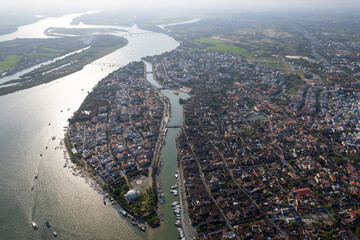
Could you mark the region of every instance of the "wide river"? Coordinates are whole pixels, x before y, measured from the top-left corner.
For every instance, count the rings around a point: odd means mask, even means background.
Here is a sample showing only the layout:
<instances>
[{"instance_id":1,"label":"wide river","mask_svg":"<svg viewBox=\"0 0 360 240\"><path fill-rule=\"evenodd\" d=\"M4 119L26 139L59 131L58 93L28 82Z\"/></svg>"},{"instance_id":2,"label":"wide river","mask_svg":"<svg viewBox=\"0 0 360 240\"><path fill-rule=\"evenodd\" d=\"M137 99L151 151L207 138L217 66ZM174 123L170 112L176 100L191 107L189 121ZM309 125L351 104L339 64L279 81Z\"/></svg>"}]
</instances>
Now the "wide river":
<instances>
[{"instance_id":1,"label":"wide river","mask_svg":"<svg viewBox=\"0 0 360 240\"><path fill-rule=\"evenodd\" d=\"M64 135L63 127L67 125L67 120L80 105L90 90L104 77L118 68L93 64L89 64L80 71L70 75L36 87L0 97L0 239L49 239L53 238L51 230L45 227L43 220L47 219L58 234L59 239L177 239L177 234L174 224L175 219L172 215L170 204L174 197L169 197L166 206L165 220L160 228L154 230L149 228L145 233L131 226L130 222L119 214L118 208L103 204L102 194L95 190L92 182L79 176L74 176L72 168L64 168L64 150L58 147ZM96 61L124 65L132 61L137 61L144 57L158 54L175 49L180 44L165 34L148 34L126 35L129 42L126 46ZM49 18L30 25L20 27L18 31L11 34L0 36L0 41L10 40L17 37L26 38L46 38L42 31L49 27L69 27L70 20L78 15L68 15L58 18ZM175 140L178 129L170 129L167 136L167 141L162 152L165 164L161 176L166 193L175 182L174 171L176 167ZM182 123L182 109L178 102L178 98L172 91L166 90L162 92L169 97L172 105L172 114L171 123L178 125ZM131 33L142 33L147 32L135 27L116 27ZM32 220L38 224L39 229L35 231L31 226ZM105 26L111 29L115 26ZM52 135L57 138L52 141ZM33 178L38 173L38 179Z\"/></svg>"}]
</instances>

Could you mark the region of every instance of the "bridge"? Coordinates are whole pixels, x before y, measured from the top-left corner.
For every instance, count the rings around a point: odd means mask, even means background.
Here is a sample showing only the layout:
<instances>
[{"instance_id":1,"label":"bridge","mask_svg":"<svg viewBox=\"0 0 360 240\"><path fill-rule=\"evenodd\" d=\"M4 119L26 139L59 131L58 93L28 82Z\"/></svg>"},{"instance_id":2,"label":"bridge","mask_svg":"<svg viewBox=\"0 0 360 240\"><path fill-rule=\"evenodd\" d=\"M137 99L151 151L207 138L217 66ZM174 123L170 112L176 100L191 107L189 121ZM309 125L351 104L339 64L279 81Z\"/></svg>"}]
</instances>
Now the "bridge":
<instances>
[{"instance_id":1,"label":"bridge","mask_svg":"<svg viewBox=\"0 0 360 240\"><path fill-rule=\"evenodd\" d=\"M135 36L146 35L144 36L151 35L164 35L163 37L164 39L166 35L164 33L156 32L143 32L139 33L127 33L116 35L117 36L124 37L131 36ZM126 65L116 63L100 62L99 62L96 61L90 64L94 65L108 67L116 67L121 68L119 67L123 67ZM147 72L145 73L154 73L151 71Z\"/></svg>"},{"instance_id":2,"label":"bridge","mask_svg":"<svg viewBox=\"0 0 360 240\"><path fill-rule=\"evenodd\" d=\"M115 63L99 62L95 62L97 61L90 63L93 65L108 67L117 67L121 68L119 67L124 67L124 65Z\"/></svg>"},{"instance_id":3,"label":"bridge","mask_svg":"<svg viewBox=\"0 0 360 240\"><path fill-rule=\"evenodd\" d=\"M167 128L181 128L181 126L177 125L170 125L172 126L167 126Z\"/></svg>"},{"instance_id":4,"label":"bridge","mask_svg":"<svg viewBox=\"0 0 360 240\"><path fill-rule=\"evenodd\" d=\"M149 35L164 35L165 38L165 34L160 32L142 32L140 33L127 33L116 35L117 36L123 37L130 36L134 36Z\"/></svg>"}]
</instances>

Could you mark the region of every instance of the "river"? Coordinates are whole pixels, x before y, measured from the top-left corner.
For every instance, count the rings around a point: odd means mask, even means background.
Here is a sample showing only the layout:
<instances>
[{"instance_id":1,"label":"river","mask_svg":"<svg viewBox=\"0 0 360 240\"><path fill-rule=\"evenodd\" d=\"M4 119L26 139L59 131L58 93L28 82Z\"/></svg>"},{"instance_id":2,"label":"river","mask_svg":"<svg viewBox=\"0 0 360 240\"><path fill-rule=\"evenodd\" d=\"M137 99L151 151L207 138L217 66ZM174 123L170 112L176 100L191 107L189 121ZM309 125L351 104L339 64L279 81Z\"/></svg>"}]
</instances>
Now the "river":
<instances>
[{"instance_id":1,"label":"river","mask_svg":"<svg viewBox=\"0 0 360 240\"><path fill-rule=\"evenodd\" d=\"M57 148L64 134L63 127L67 125L67 120L80 105L90 90L95 86L97 82L118 68L93 64L89 64L80 71L56 80L49 83L0 97L0 165L0 239L47 239L52 238L52 231L45 227L44 220L47 219L58 234L58 239L173 239L178 235L173 224L175 218L166 211L166 221L170 222L155 230L149 229L144 233L130 225L130 222L122 217L116 208L103 204L102 195L91 186L92 182L78 176L73 176L73 170L62 166L65 162L63 149ZM137 61L144 57L158 54L175 49L180 44L166 34L138 34L124 36L129 40L128 45L96 61L124 65L132 61ZM175 139L178 129L169 129L166 139L166 143L162 151L165 164L161 176L165 193L169 186L175 183L174 171L176 166ZM0 41L10 40L17 37L28 38L40 38L47 37L37 30L39 22L19 28L18 32L6 35L0 37ZM168 89L161 92L170 99L172 106L171 124L178 125L182 123L182 109L178 102L178 97ZM41 20L41 27L70 27L69 15ZM125 30L131 33L145 33L135 26ZM31 221L35 221L39 227L35 232L30 225ZM167 201L167 208L173 199L169 195ZM52 135L57 138L52 141ZM33 178L38 173L38 179Z\"/></svg>"},{"instance_id":2,"label":"river","mask_svg":"<svg viewBox=\"0 0 360 240\"><path fill-rule=\"evenodd\" d=\"M165 140L165 144L162 149L161 154L164 164L160 173L161 190L162 190L165 196L166 203L162 205L159 211L164 213L164 221L159 229L155 231L156 235L156 239L162 240L177 239L179 235L174 224L176 220L171 203L175 201L179 202L179 196L174 196L170 193L171 187L176 184L175 172L177 168L176 138L180 130L179 128L169 128ZM167 89L161 91L161 93L169 99L171 107L171 112L168 126L181 126L183 123L183 110L182 105L179 104L179 97L186 99L189 97L187 94ZM152 65L146 62L147 76L147 80L158 88L162 87L154 80L152 70Z\"/></svg>"}]
</instances>

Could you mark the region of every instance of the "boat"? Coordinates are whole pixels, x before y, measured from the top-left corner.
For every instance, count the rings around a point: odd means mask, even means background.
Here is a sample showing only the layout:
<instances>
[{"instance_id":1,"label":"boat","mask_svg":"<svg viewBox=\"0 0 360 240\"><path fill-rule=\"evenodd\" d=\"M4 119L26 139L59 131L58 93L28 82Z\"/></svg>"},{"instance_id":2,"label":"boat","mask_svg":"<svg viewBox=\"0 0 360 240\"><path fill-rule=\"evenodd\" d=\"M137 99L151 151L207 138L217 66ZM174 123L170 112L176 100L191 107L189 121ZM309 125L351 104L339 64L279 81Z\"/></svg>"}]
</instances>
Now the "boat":
<instances>
[{"instance_id":1,"label":"boat","mask_svg":"<svg viewBox=\"0 0 360 240\"><path fill-rule=\"evenodd\" d=\"M161 217L161 221L164 221L164 217L162 215Z\"/></svg>"},{"instance_id":2,"label":"boat","mask_svg":"<svg viewBox=\"0 0 360 240\"><path fill-rule=\"evenodd\" d=\"M38 174L36 174L34 178L37 179L38 178Z\"/></svg>"},{"instance_id":3,"label":"boat","mask_svg":"<svg viewBox=\"0 0 360 240\"><path fill-rule=\"evenodd\" d=\"M35 189L34 188L34 186L32 186L31 190Z\"/></svg>"},{"instance_id":4,"label":"boat","mask_svg":"<svg viewBox=\"0 0 360 240\"><path fill-rule=\"evenodd\" d=\"M175 196L179 195L178 194L178 191L173 189L169 191Z\"/></svg>"},{"instance_id":5,"label":"boat","mask_svg":"<svg viewBox=\"0 0 360 240\"><path fill-rule=\"evenodd\" d=\"M175 177L178 178L178 174L175 174Z\"/></svg>"},{"instance_id":6,"label":"boat","mask_svg":"<svg viewBox=\"0 0 360 240\"><path fill-rule=\"evenodd\" d=\"M42 157L42 153L41 152L40 157Z\"/></svg>"},{"instance_id":7,"label":"boat","mask_svg":"<svg viewBox=\"0 0 360 240\"><path fill-rule=\"evenodd\" d=\"M106 204L106 198L104 196L103 200L105 206Z\"/></svg>"},{"instance_id":8,"label":"boat","mask_svg":"<svg viewBox=\"0 0 360 240\"><path fill-rule=\"evenodd\" d=\"M120 208L122 209L119 209L120 213L124 216L128 215L127 214L127 213L124 209Z\"/></svg>"},{"instance_id":9,"label":"boat","mask_svg":"<svg viewBox=\"0 0 360 240\"><path fill-rule=\"evenodd\" d=\"M178 203L177 201L174 202L170 205L173 207L174 207L179 204Z\"/></svg>"},{"instance_id":10,"label":"boat","mask_svg":"<svg viewBox=\"0 0 360 240\"><path fill-rule=\"evenodd\" d=\"M171 189L178 189L176 188L178 187L176 183L175 185L171 186Z\"/></svg>"},{"instance_id":11,"label":"boat","mask_svg":"<svg viewBox=\"0 0 360 240\"><path fill-rule=\"evenodd\" d=\"M63 111L64 110L61 110L61 114Z\"/></svg>"},{"instance_id":12,"label":"boat","mask_svg":"<svg viewBox=\"0 0 360 240\"><path fill-rule=\"evenodd\" d=\"M55 230L52 230L53 236L56 237L57 237L57 234Z\"/></svg>"},{"instance_id":13,"label":"boat","mask_svg":"<svg viewBox=\"0 0 360 240\"><path fill-rule=\"evenodd\" d=\"M181 222L182 221L178 220L175 222L175 226L180 227L181 226Z\"/></svg>"},{"instance_id":14,"label":"boat","mask_svg":"<svg viewBox=\"0 0 360 240\"><path fill-rule=\"evenodd\" d=\"M143 231L146 231L146 227L142 224L138 224L139 229Z\"/></svg>"},{"instance_id":15,"label":"boat","mask_svg":"<svg viewBox=\"0 0 360 240\"><path fill-rule=\"evenodd\" d=\"M46 219L45 221L45 225L49 228L50 228L50 225L48 221Z\"/></svg>"},{"instance_id":16,"label":"boat","mask_svg":"<svg viewBox=\"0 0 360 240\"><path fill-rule=\"evenodd\" d=\"M32 222L31 223L34 230L38 229L38 226L37 225L34 221Z\"/></svg>"},{"instance_id":17,"label":"boat","mask_svg":"<svg viewBox=\"0 0 360 240\"><path fill-rule=\"evenodd\" d=\"M52 140L55 140L57 138L54 136L52 136Z\"/></svg>"},{"instance_id":18,"label":"boat","mask_svg":"<svg viewBox=\"0 0 360 240\"><path fill-rule=\"evenodd\" d=\"M70 109L71 108L66 109L69 111Z\"/></svg>"},{"instance_id":19,"label":"boat","mask_svg":"<svg viewBox=\"0 0 360 240\"><path fill-rule=\"evenodd\" d=\"M130 223L134 226L138 226L138 223L134 221L133 221Z\"/></svg>"}]
</instances>

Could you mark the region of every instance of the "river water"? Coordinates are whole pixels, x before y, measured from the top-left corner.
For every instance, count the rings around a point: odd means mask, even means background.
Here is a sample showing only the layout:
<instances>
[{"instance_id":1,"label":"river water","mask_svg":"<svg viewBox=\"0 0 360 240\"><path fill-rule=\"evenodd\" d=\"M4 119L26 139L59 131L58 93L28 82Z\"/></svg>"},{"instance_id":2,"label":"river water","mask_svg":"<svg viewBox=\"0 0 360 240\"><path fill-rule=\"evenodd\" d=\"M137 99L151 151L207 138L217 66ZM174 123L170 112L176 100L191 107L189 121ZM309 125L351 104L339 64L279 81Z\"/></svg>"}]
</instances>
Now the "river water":
<instances>
[{"instance_id":1,"label":"river water","mask_svg":"<svg viewBox=\"0 0 360 240\"><path fill-rule=\"evenodd\" d=\"M177 239L179 235L174 224L176 220L171 203L175 201L179 202L179 196L174 196L170 193L171 187L176 184L175 172L177 168L176 139L177 136L180 130L179 128L169 128L166 136L165 143L162 149L161 154L164 164L160 174L161 190L164 192L166 203L158 210L164 213L164 221L159 229L153 232L156 234L156 239L166 240L171 239ZM161 93L169 99L171 106L171 111L170 120L168 124L170 126L181 126L183 123L183 110L182 105L179 104L179 97L186 99L190 96L186 94L167 89L161 91ZM158 88L162 87L154 80L152 70L152 65L146 62L147 76L147 80Z\"/></svg>"},{"instance_id":2,"label":"river water","mask_svg":"<svg viewBox=\"0 0 360 240\"><path fill-rule=\"evenodd\" d=\"M63 127L67 125L67 120L80 105L90 90L106 75L118 68L93 64L89 64L80 71L70 75L36 87L0 97L0 183L0 239L52 239L52 231L44 226L44 220L47 219L58 234L59 239L177 239L176 229L173 225L175 218L166 211L165 218L169 222L156 230L149 229L144 233L130 225L130 222L122 217L116 208L103 204L102 195L91 186L91 182L78 176L74 176L71 169L62 167L65 162L63 149L57 148L64 134ZM127 46L108 55L96 61L124 65L132 61L137 61L144 57L158 54L175 49L180 44L165 34L139 34L126 36L129 42ZM176 167L175 138L178 129L169 129L165 146L162 151L165 164L161 176L163 187L167 188L175 183L174 171ZM0 41L10 40L17 37L35 38L44 37L39 31L35 32L38 22L21 28L16 32L8 35L0 36ZM170 99L172 106L172 113L171 124L178 125L182 124L182 109L178 102L178 97L169 90L161 91ZM45 28L54 26L65 27L69 25L69 15L55 19L41 20L41 26ZM129 33L141 33L146 32L136 27L126 28ZM34 231L30 224L32 220L38 224L39 229ZM167 208L175 197L167 196ZM52 135L57 138L52 141ZM38 179L33 178L38 173Z\"/></svg>"}]
</instances>

